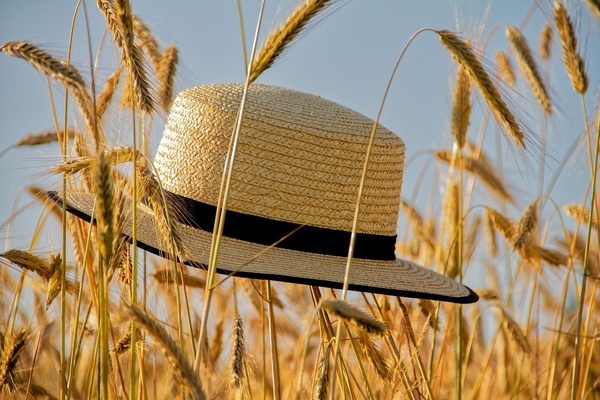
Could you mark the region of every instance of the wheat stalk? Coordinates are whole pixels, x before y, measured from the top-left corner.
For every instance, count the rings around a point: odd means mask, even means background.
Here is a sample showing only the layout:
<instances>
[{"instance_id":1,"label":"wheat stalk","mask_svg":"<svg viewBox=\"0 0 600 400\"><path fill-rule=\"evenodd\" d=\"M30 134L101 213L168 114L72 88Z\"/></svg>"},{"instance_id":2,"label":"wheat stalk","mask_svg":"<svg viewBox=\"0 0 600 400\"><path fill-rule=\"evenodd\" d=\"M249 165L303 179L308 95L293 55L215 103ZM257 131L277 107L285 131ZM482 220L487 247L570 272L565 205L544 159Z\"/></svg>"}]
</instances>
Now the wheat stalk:
<instances>
[{"instance_id":1,"label":"wheat stalk","mask_svg":"<svg viewBox=\"0 0 600 400\"><path fill-rule=\"evenodd\" d=\"M579 53L577 37L571 20L564 5L556 1L554 9L554 18L559 37L561 41L561 47L565 66L573 88L578 93L583 94L587 91L588 85L588 78L585 69L585 62Z\"/></svg>"},{"instance_id":2,"label":"wheat stalk","mask_svg":"<svg viewBox=\"0 0 600 400\"><path fill-rule=\"evenodd\" d=\"M307 0L296 8L290 15L282 25L269 34L264 44L260 50L251 61L249 82L252 82L266 70L272 66L275 61L287 47L316 15L328 6L330 2L329 0Z\"/></svg>"},{"instance_id":3,"label":"wheat stalk","mask_svg":"<svg viewBox=\"0 0 600 400\"><path fill-rule=\"evenodd\" d=\"M445 30L440 31L436 31L442 44L449 50L451 55L459 64L463 65L478 88L497 121L520 148L525 148L525 136L521 127L518 123L515 117L502 97L498 89L494 84L483 66L469 44L455 34Z\"/></svg>"},{"instance_id":4,"label":"wheat stalk","mask_svg":"<svg viewBox=\"0 0 600 400\"><path fill-rule=\"evenodd\" d=\"M539 72L531 50L526 40L521 31L514 27L508 27L506 30L506 35L517 59L519 65L531 87L533 92L542 108L547 115L552 115L552 104L545 84Z\"/></svg>"}]
</instances>

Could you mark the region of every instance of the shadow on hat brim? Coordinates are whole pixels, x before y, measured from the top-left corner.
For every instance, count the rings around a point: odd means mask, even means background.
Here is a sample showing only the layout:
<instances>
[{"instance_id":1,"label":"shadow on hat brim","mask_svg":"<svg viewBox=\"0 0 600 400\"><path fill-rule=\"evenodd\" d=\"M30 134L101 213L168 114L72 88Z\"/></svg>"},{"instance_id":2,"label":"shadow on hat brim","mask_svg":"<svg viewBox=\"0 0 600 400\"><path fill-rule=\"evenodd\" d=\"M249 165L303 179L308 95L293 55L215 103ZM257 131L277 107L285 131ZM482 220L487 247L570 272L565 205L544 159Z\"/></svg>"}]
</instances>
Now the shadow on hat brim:
<instances>
[{"instance_id":1,"label":"shadow on hat brim","mask_svg":"<svg viewBox=\"0 0 600 400\"><path fill-rule=\"evenodd\" d=\"M309 253L272 247L265 251L266 246L223 237L221 250L217 272L224 275L237 277L278 281L338 289L342 289L346 258ZM435 272L403 259L383 262L353 258L349 289L354 291L465 304L476 302L480 298L470 288ZM138 205L138 229L136 233L136 243L139 248L167 259L172 258L167 250L166 244L160 241L152 212L143 205ZM187 266L206 269L212 233L177 223L178 231L191 252L189 259L183 261ZM95 195L88 193L72 193L67 196L66 210L75 216L92 223L96 222L93 214ZM130 218L126 218L122 234L127 241L132 242ZM49 191L47 196L58 205L63 207L63 200L57 192ZM254 258L260 251L264 252L258 259Z\"/></svg>"}]
</instances>

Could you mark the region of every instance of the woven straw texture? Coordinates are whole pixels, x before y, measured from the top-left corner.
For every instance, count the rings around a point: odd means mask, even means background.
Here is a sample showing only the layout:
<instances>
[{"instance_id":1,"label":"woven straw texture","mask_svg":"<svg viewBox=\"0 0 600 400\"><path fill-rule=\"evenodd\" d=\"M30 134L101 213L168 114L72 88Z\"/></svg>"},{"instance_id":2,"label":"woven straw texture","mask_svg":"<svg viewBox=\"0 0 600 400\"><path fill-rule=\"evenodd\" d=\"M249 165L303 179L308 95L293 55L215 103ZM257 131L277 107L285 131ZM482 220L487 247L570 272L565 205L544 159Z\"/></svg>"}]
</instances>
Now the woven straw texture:
<instances>
[{"instance_id":1,"label":"woven straw texture","mask_svg":"<svg viewBox=\"0 0 600 400\"><path fill-rule=\"evenodd\" d=\"M228 200L228 209L266 218L347 231L351 229L365 154L374 122L358 113L320 97L285 88L257 84L250 85L234 167L233 181ZM192 88L181 92L173 104L154 164L165 190L212 205L217 204L225 159L244 88L242 84L220 84ZM404 156L404 145L401 138L379 125L370 161L361 208L358 232L391 235L395 235L401 188Z\"/></svg>"}]
</instances>

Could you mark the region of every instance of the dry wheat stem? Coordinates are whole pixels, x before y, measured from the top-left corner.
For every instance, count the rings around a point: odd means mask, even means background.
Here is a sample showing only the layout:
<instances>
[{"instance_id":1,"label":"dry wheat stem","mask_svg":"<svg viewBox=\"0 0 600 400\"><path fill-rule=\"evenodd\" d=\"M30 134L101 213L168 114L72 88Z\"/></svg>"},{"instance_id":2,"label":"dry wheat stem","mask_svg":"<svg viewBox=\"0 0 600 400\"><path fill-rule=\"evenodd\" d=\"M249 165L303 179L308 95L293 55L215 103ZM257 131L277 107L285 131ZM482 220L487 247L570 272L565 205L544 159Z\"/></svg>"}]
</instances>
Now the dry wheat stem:
<instances>
[{"instance_id":1,"label":"dry wheat stem","mask_svg":"<svg viewBox=\"0 0 600 400\"><path fill-rule=\"evenodd\" d=\"M456 84L453 96L453 104L451 130L459 149L462 149L466 141L467 131L470 123L471 105L470 99L471 89L471 82L470 77L463 66L459 65L457 69L457 73Z\"/></svg>"},{"instance_id":2,"label":"dry wheat stem","mask_svg":"<svg viewBox=\"0 0 600 400\"><path fill-rule=\"evenodd\" d=\"M293 41L309 22L313 18L330 4L330 0L307 0L293 11L283 24L269 34L264 44L260 50L252 60L250 68L250 77L249 81L252 82L266 70L272 66L275 61L292 41Z\"/></svg>"},{"instance_id":3,"label":"dry wheat stem","mask_svg":"<svg viewBox=\"0 0 600 400\"><path fill-rule=\"evenodd\" d=\"M553 107L545 84L539 72L531 50L527 42L526 38L522 35L521 31L514 27L508 27L506 30L506 35L517 59L519 65L531 87L535 96L543 110L547 115L551 115Z\"/></svg>"},{"instance_id":4,"label":"dry wheat stem","mask_svg":"<svg viewBox=\"0 0 600 400\"><path fill-rule=\"evenodd\" d=\"M507 54L499 50L496 54L496 62L500 75L509 86L514 87L516 82L516 78L513 66Z\"/></svg>"},{"instance_id":5,"label":"dry wheat stem","mask_svg":"<svg viewBox=\"0 0 600 400\"><path fill-rule=\"evenodd\" d=\"M551 55L551 50L553 35L552 25L549 23L544 26L541 32L541 37L540 41L539 50L540 58L544 60L548 60Z\"/></svg>"},{"instance_id":6,"label":"dry wheat stem","mask_svg":"<svg viewBox=\"0 0 600 400\"><path fill-rule=\"evenodd\" d=\"M577 37L571 20L564 5L556 1L554 9L554 18L556 26L561 42L561 47L565 66L573 88L578 93L583 94L587 91L588 85L588 78L585 69L585 62L579 53Z\"/></svg>"},{"instance_id":7,"label":"dry wheat stem","mask_svg":"<svg viewBox=\"0 0 600 400\"><path fill-rule=\"evenodd\" d=\"M494 84L483 66L469 44L455 34L446 30L436 31L442 43L450 52L453 58L467 70L472 80L477 86L487 104L498 122L504 129L504 130L520 148L525 149L525 135L521 127L518 123L514 115L502 97L498 89Z\"/></svg>"},{"instance_id":8,"label":"dry wheat stem","mask_svg":"<svg viewBox=\"0 0 600 400\"><path fill-rule=\"evenodd\" d=\"M173 340L166 330L138 307L134 305L126 305L125 310L129 315L133 319L153 337L155 338L169 359L176 372L183 381L194 399L201 400L206 398L200 381L198 375L194 373L192 366L183 352L182 348Z\"/></svg>"}]
</instances>

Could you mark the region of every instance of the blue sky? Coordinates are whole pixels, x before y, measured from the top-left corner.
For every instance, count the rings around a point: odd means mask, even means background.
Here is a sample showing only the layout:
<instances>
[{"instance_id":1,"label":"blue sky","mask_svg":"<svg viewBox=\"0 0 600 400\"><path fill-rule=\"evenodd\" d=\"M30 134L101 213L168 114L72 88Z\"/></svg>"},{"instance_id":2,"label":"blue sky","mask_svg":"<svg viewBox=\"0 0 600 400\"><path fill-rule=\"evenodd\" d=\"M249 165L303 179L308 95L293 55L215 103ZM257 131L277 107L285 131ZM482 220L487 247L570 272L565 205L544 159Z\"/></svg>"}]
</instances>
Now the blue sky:
<instances>
[{"instance_id":1,"label":"blue sky","mask_svg":"<svg viewBox=\"0 0 600 400\"><path fill-rule=\"evenodd\" d=\"M331 99L371 117L375 116L393 66L401 50L413 33L425 27L458 31L477 42L492 33L483 56L491 63L497 49L508 50L504 30L505 24L520 26L534 2L530 1L375 1L349 1L315 25L283 55L277 64L259 78L259 82L290 87ZM451 98L455 71L450 57L433 32L424 32L412 43L398 70L382 118L382 123L402 137L406 143L408 161L402 195L410 199L428 201L431 185L422 185L422 170L429 179L439 171L423 153L434 148L448 147L451 142L450 127ZM173 42L181 49L177 90L207 83L243 81L244 70L236 1L140 0L132 2L134 11L148 24L164 47ZM0 54L0 129L3 147L15 142L26 134L53 128L47 80L23 61ZM52 185L58 178L48 178L44 171L59 162L56 146L12 149L0 158L0 239L11 238L13 245L27 246L39 214L37 206L17 217L9 234L6 222L13 210L30 202L24 190L28 184ZM0 41L27 40L58 56L66 56L69 32L75 1L3 0L0 6ZM579 97L573 94L559 58L559 45L555 42L552 63L544 66L559 113L546 123L521 75L515 92L508 92L534 131L547 129L552 154L559 160L583 128ZM600 23L591 16L583 2L568 1L568 9L575 19L590 78L588 105L597 104L600 63ZM540 182L515 166L515 160L496 137L496 129L492 126L486 136L486 146L494 157L502 147L501 159L507 163L508 184L515 190L518 210L527 205L538 193ZM568 164L553 195L563 202L581 202L587 180L584 166L575 161ZM77 22L72 62L89 78L88 47L83 14L79 14ZM538 49L539 33L551 14L549 3L533 13L523 28L532 48ZM93 1L86 1L93 56L98 49L104 36L104 21ZM284 19L293 2L268 1L260 38ZM243 1L246 35L250 42L254 31L260 1ZM105 46L98 75L100 86L118 60L118 55ZM475 140L480 129L483 106L475 104L476 117L472 123L470 137ZM157 119L151 147L157 148L164 119ZM58 246L59 237L41 237L40 247ZM555 163L549 167L547 181L560 165ZM62 91L53 84L53 94L62 100ZM113 125L114 136L129 135Z\"/></svg>"}]
</instances>

